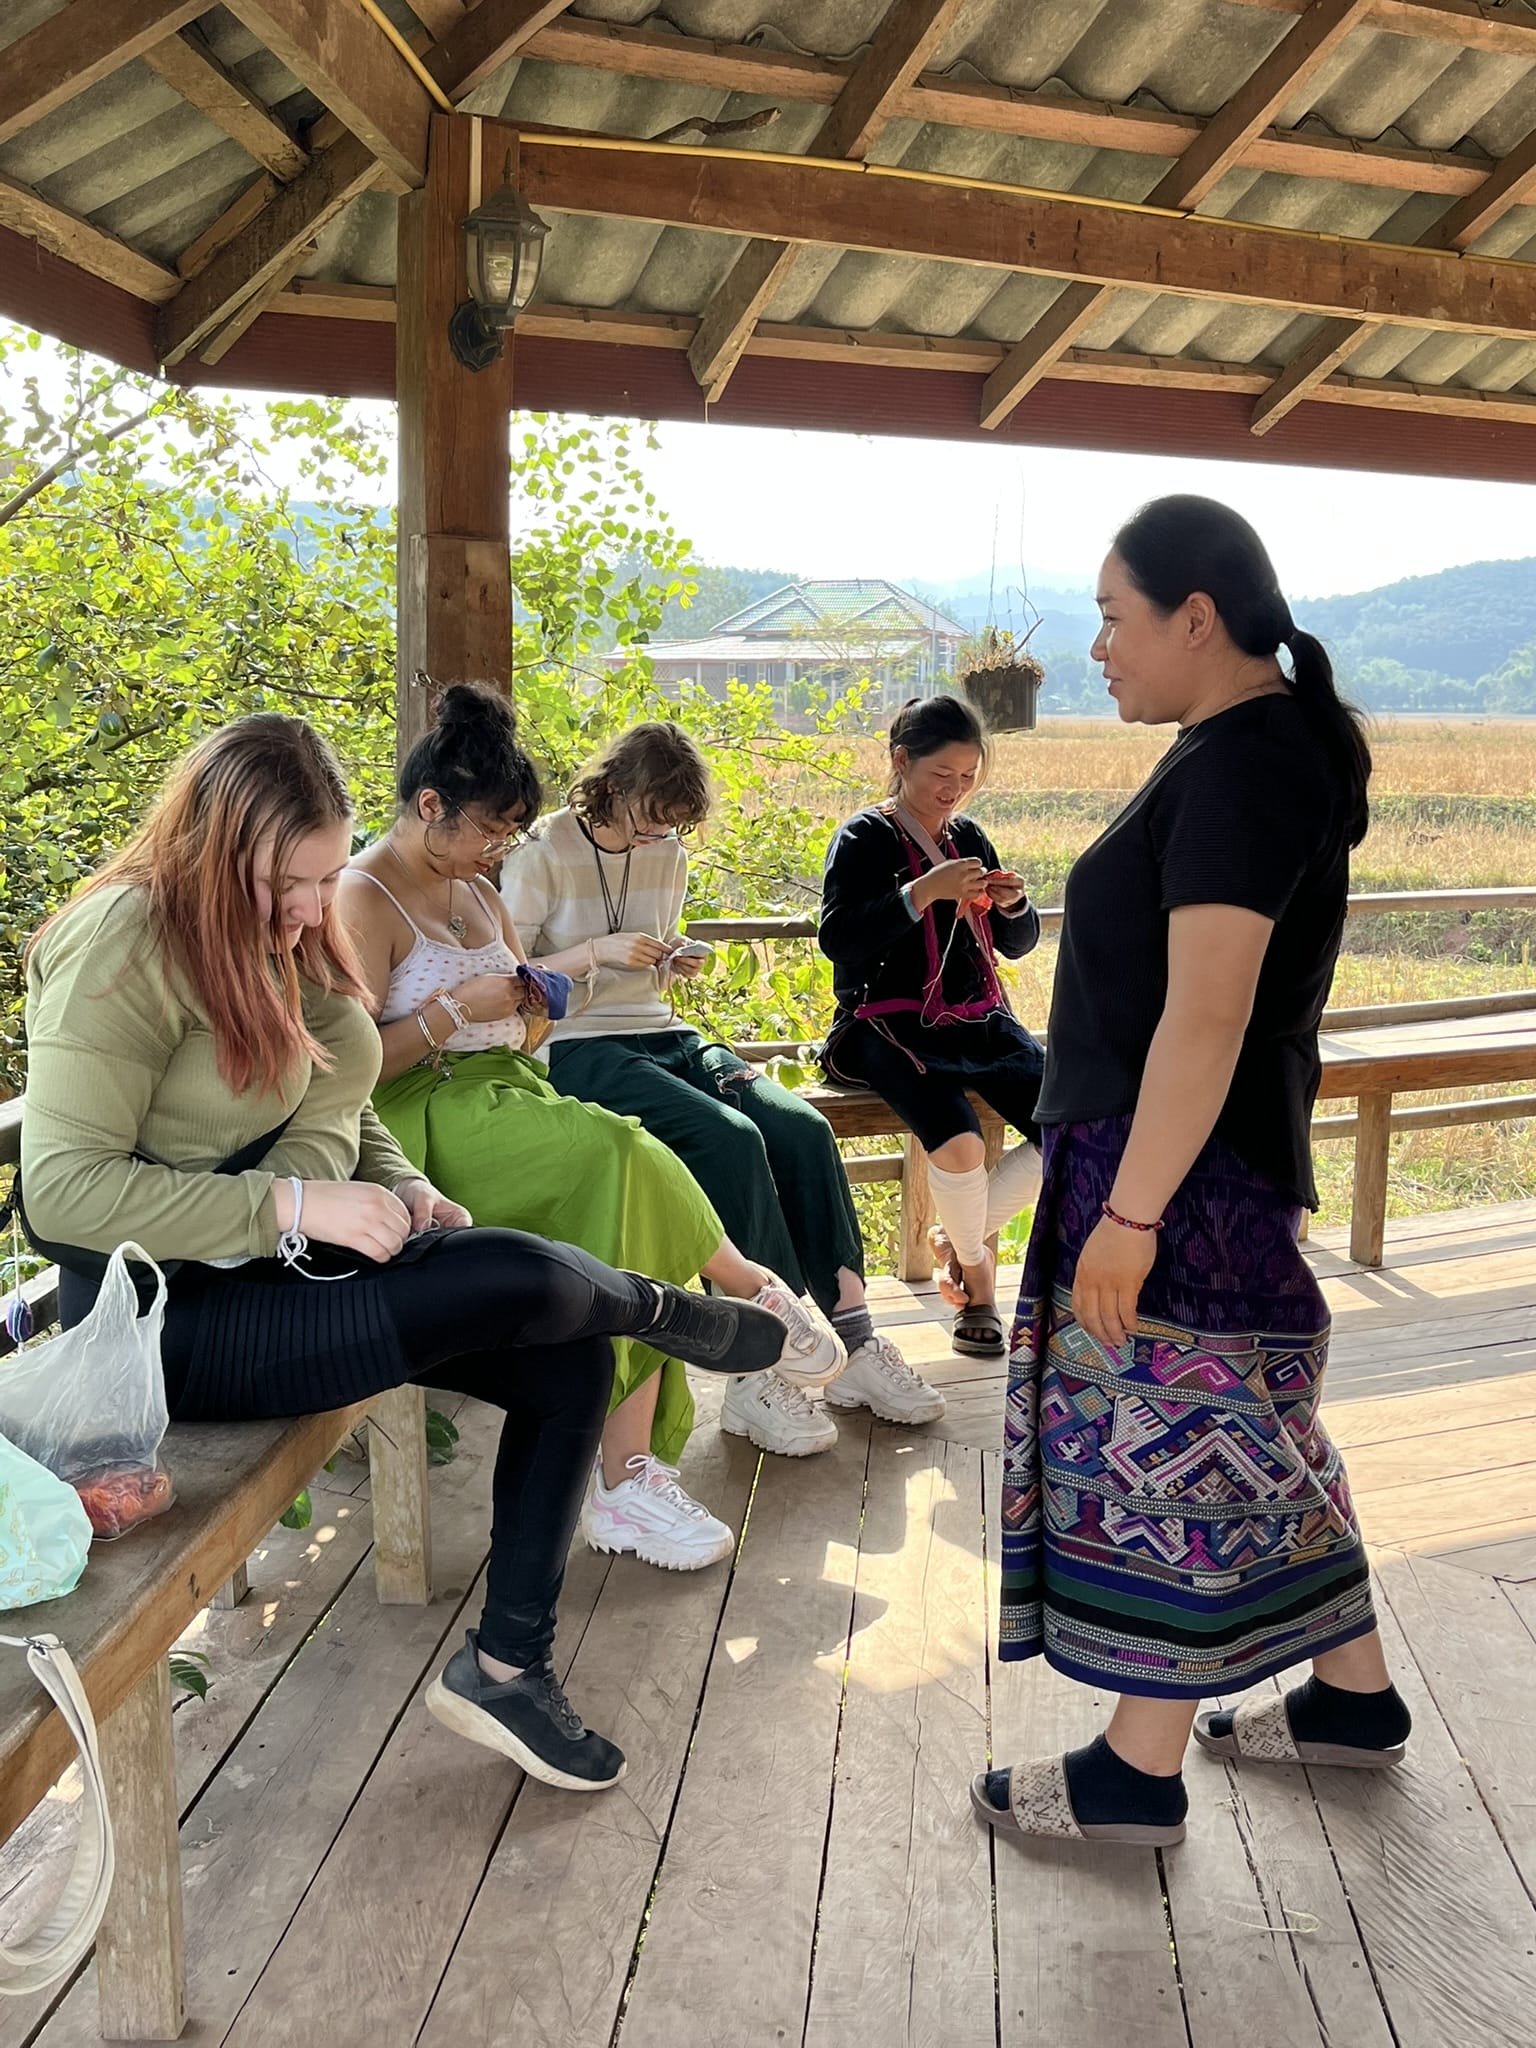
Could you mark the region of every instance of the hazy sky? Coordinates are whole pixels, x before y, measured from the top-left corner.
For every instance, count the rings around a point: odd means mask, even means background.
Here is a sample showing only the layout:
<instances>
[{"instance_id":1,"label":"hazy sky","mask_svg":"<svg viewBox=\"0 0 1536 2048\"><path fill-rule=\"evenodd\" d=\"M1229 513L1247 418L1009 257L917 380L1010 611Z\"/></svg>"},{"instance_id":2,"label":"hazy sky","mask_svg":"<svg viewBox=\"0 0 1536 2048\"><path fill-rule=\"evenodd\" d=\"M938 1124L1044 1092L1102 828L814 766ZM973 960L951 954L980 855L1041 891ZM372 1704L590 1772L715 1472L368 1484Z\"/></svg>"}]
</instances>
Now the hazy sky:
<instances>
[{"instance_id":1,"label":"hazy sky","mask_svg":"<svg viewBox=\"0 0 1536 2048\"><path fill-rule=\"evenodd\" d=\"M1114 526L1145 498L1172 490L1197 490L1229 501L1253 520L1274 554L1283 586L1295 599L1357 590L1473 560L1536 556L1536 487L1216 462L667 422L657 429L658 449L642 458L660 504L706 562L833 576L872 576L940 582L995 573L999 620L1010 616L1003 594L1020 585L1025 564L1033 584L1090 587ZM47 353L24 363L62 391L61 375ZM393 426L393 407L372 403L361 409ZM302 493L304 485L278 461L273 473Z\"/></svg>"},{"instance_id":2,"label":"hazy sky","mask_svg":"<svg viewBox=\"0 0 1536 2048\"><path fill-rule=\"evenodd\" d=\"M996 569L998 592L1019 580L1021 558L1037 575L1072 584L1091 582L1114 526L1145 498L1174 490L1195 491L1227 500L1253 521L1271 549L1284 587L1296 598L1352 591L1471 560L1536 555L1536 487L1229 463L668 423L647 466L659 500L708 562L842 576L873 575L942 581Z\"/></svg>"}]
</instances>

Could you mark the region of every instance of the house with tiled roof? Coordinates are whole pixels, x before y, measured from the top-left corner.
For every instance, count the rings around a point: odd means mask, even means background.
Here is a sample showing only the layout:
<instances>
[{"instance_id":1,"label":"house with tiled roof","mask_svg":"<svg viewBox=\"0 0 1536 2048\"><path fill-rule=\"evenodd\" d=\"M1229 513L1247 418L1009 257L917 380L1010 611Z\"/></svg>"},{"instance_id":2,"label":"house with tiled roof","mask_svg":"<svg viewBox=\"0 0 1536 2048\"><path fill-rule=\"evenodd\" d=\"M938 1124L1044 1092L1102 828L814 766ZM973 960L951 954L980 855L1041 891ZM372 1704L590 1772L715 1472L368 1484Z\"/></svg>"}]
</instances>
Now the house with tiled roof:
<instances>
[{"instance_id":1,"label":"house with tiled roof","mask_svg":"<svg viewBox=\"0 0 1536 2048\"><path fill-rule=\"evenodd\" d=\"M955 674L957 653L967 629L925 600L884 579L809 579L788 583L714 625L707 634L692 639L652 642L649 649L658 682L690 681L718 693L731 681L783 688L792 695L796 682L818 687L845 687L868 678L876 687L882 703L946 687ZM619 653L608 658L615 666L627 658Z\"/></svg>"}]
</instances>

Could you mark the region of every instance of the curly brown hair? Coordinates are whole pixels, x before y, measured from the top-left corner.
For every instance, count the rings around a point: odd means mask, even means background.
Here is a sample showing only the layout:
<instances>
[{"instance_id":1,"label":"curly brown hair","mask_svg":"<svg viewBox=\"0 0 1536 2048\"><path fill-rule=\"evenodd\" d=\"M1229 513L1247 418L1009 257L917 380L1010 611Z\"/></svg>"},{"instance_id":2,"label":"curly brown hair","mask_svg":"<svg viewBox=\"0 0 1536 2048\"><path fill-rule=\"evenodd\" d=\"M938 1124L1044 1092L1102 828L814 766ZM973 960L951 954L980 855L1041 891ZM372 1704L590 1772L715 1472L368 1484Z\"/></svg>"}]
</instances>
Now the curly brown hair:
<instances>
[{"instance_id":1,"label":"curly brown hair","mask_svg":"<svg viewBox=\"0 0 1536 2048\"><path fill-rule=\"evenodd\" d=\"M706 819L712 802L708 765L694 741L673 721L642 722L609 742L588 764L569 790L569 808L590 824L611 824L615 804L622 799L647 816L684 831Z\"/></svg>"}]
</instances>

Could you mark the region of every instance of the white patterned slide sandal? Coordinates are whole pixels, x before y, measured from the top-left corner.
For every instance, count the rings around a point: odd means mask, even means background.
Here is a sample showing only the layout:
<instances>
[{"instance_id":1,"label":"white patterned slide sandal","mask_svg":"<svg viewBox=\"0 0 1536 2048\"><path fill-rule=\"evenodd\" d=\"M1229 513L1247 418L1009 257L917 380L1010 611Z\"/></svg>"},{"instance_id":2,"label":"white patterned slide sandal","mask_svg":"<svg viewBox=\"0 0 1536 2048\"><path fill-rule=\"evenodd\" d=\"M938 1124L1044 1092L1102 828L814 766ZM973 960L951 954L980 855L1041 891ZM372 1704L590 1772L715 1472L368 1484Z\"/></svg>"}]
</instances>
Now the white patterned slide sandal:
<instances>
[{"instance_id":1,"label":"white patterned slide sandal","mask_svg":"<svg viewBox=\"0 0 1536 2048\"><path fill-rule=\"evenodd\" d=\"M1009 1802L1007 1809L995 1808L985 1793L989 1773L978 1774L971 1782L972 1807L979 1818L999 1832L1033 1838L1099 1842L1155 1848L1174 1846L1186 1839L1185 1822L1168 1825L1125 1823L1079 1823L1074 1811L1062 1756L1019 1762L1008 1770Z\"/></svg>"},{"instance_id":2,"label":"white patterned slide sandal","mask_svg":"<svg viewBox=\"0 0 1536 2048\"><path fill-rule=\"evenodd\" d=\"M1292 1732L1286 1697L1272 1693L1244 1700L1233 1714L1230 1730L1221 1734L1213 1733L1210 1723L1222 1715L1222 1709L1202 1711L1196 1718L1193 1731L1197 1744L1208 1753L1228 1760L1285 1765L1321 1765L1360 1769L1385 1769L1402 1762L1406 1753L1405 1743L1383 1748L1369 1748L1334 1743L1298 1741Z\"/></svg>"}]
</instances>

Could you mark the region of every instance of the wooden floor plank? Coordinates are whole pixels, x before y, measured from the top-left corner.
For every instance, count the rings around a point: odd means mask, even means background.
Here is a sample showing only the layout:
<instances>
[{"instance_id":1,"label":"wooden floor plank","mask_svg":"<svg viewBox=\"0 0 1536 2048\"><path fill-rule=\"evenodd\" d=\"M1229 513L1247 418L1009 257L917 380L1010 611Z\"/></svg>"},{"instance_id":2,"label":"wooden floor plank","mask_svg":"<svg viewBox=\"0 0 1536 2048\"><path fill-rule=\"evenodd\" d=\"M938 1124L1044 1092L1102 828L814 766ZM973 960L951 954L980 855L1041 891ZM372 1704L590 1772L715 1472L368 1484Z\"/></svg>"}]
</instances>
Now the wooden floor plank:
<instances>
[{"instance_id":1,"label":"wooden floor plank","mask_svg":"<svg viewBox=\"0 0 1536 2048\"><path fill-rule=\"evenodd\" d=\"M1536 1372L1523 1372L1455 1387L1367 1399L1328 1399L1325 1411L1329 1432L1337 1447L1351 1454L1351 1474L1359 1447L1433 1441L1446 1434L1476 1427L1488 1428L1536 1417Z\"/></svg>"},{"instance_id":2,"label":"wooden floor plank","mask_svg":"<svg viewBox=\"0 0 1536 2048\"><path fill-rule=\"evenodd\" d=\"M1244 2007L1233 1995L1247 1979L1236 1965L1254 1943L1273 1942L1289 2004L1300 1993L1307 2005L1296 2008L1295 2040L1347 2044L1349 2048L1393 2048L1391 2031L1372 1977L1369 1960L1307 1780L1298 1771L1260 1770L1225 1765L1192 1747L1184 1770L1190 1798L1190 1844L1164 1858L1193 2039L1197 2042L1227 2013L1228 2038L1251 2048L1276 2030L1267 2006ZM1252 1881L1245 1888L1235 1867L1228 1876L1202 1864L1204 1839L1225 1829L1231 1819ZM1280 2048L1289 2048L1292 2036L1279 2032Z\"/></svg>"},{"instance_id":3,"label":"wooden floor plank","mask_svg":"<svg viewBox=\"0 0 1536 2048\"><path fill-rule=\"evenodd\" d=\"M1493 1577L1503 1583L1519 1586L1536 1582L1536 1534L1522 1534L1497 1542L1475 1544L1464 1548L1439 1547L1436 1552L1437 1560L1445 1564Z\"/></svg>"},{"instance_id":4,"label":"wooden floor plank","mask_svg":"<svg viewBox=\"0 0 1536 2048\"><path fill-rule=\"evenodd\" d=\"M456 1624L487 1547L489 1480L495 1430L465 1430L458 1460L434 1476L434 1536L440 1582L430 1608L380 1607L367 1572L357 1573L256 1716L181 1830L191 2021L183 2040L199 2045L222 2042L256 1984L374 1767L406 1700ZM39 2048L92 2048L97 2039L94 1975L88 1971L43 2031ZM313 2014L313 1982L306 1989L305 2012Z\"/></svg>"},{"instance_id":5,"label":"wooden floor plank","mask_svg":"<svg viewBox=\"0 0 1536 2048\"><path fill-rule=\"evenodd\" d=\"M1165 1880L1192 2048L1329 2048L1329 2043L1348 2042L1351 2048L1391 2048L1391 2038L1342 1889L1304 1788L1291 1788L1289 1813L1266 1789L1231 1780L1223 1767L1192 1750L1184 1768L1189 1797L1188 1840L1163 1858Z\"/></svg>"},{"instance_id":6,"label":"wooden floor plank","mask_svg":"<svg viewBox=\"0 0 1536 2048\"><path fill-rule=\"evenodd\" d=\"M1378 1563L1377 1581L1413 1653L1413 1657L1529 1895L1536 1900L1536 1643L1503 1588L1492 1579L1477 1579L1430 1559L1404 1556Z\"/></svg>"},{"instance_id":7,"label":"wooden floor plank","mask_svg":"<svg viewBox=\"0 0 1536 2048\"><path fill-rule=\"evenodd\" d=\"M1388 1663L1416 1721L1407 1763L1386 1772L1314 1769L1307 1774L1366 1943L1400 2048L1529 2048L1531 2011L1536 2010L1536 1910L1522 1887L1386 1601L1379 1610Z\"/></svg>"},{"instance_id":8,"label":"wooden floor plank","mask_svg":"<svg viewBox=\"0 0 1536 2048\"><path fill-rule=\"evenodd\" d=\"M840 2048L864 2040L921 2048L993 2048L996 2040L989 1843L970 1815L968 1784L986 1754L985 1638L986 1600L980 1455L965 1447L912 1432L880 1428L872 1437L846 1694L805 2048Z\"/></svg>"},{"instance_id":9,"label":"wooden floor plank","mask_svg":"<svg viewBox=\"0 0 1536 2048\"><path fill-rule=\"evenodd\" d=\"M1494 1476L1515 1467L1536 1465L1536 1416L1495 1416L1476 1426L1399 1437L1385 1442L1357 1444L1350 1449L1348 1464L1351 1485L1358 1495L1372 1495L1378 1491L1481 1475L1493 1483ZM1521 1482L1517 1482L1511 1504L1518 1508Z\"/></svg>"},{"instance_id":10,"label":"wooden floor plank","mask_svg":"<svg viewBox=\"0 0 1536 2048\"><path fill-rule=\"evenodd\" d=\"M1186 2026L1164 1909L1158 1860L1152 1853L1103 1845L1030 1842L999 1836L994 1851L1002 2048L1189 2048ZM1107 1721L1110 1701L1048 1669L1042 1659L1003 1665L991 1660L990 1706L992 1759L1000 1766L1033 1756L1058 1754L1091 1738ZM986 1519L989 1567L989 1626L996 1641L1000 1457L987 1459Z\"/></svg>"},{"instance_id":11,"label":"wooden floor plank","mask_svg":"<svg viewBox=\"0 0 1536 2048\"><path fill-rule=\"evenodd\" d=\"M854 1414L840 1421L839 1445L811 1460L764 1459L712 1664L703 1706L622 2029L623 2048L761 2048L764 2043L799 2041L804 2025L816 1905L830 1800L868 1447L867 1420Z\"/></svg>"},{"instance_id":12,"label":"wooden floor plank","mask_svg":"<svg viewBox=\"0 0 1536 2048\"><path fill-rule=\"evenodd\" d=\"M1464 1546L1479 1540L1479 1531L1485 1531L1482 1541L1536 1529L1536 1462L1526 1462L1468 1477L1453 1476L1355 1491L1355 1502L1366 1541L1380 1549Z\"/></svg>"},{"instance_id":13,"label":"wooden floor plank","mask_svg":"<svg viewBox=\"0 0 1536 2048\"><path fill-rule=\"evenodd\" d=\"M202 1701L184 1693L177 1702L173 1721L180 1811L184 1816L223 1764L228 1751L322 1615L327 1612L366 1557L371 1525L369 1507L345 1501L306 1532L275 1528L250 1560L251 1591L237 1610L206 1612L184 1639L185 1646L207 1657L208 1697ZM59 1787L0 1850L0 1940L14 1940L60 1892L72 1856L78 1823L78 1769L73 1767ZM22 2048L63 1991L0 2000L0 2048Z\"/></svg>"},{"instance_id":14,"label":"wooden floor plank","mask_svg":"<svg viewBox=\"0 0 1536 2048\"><path fill-rule=\"evenodd\" d=\"M669 1574L625 1557L615 1561L570 1673L570 1694L585 1716L626 1750L628 1774L615 1793L584 1800L535 1783L524 1787L466 1921L420 2037L420 2048L462 2048L462 2044L511 2040L552 2048L589 2048L609 2040L672 1812L731 1577L728 1563L690 1574ZM705 1424L685 1451L681 1475L690 1492L739 1530L758 1461L750 1446ZM580 1966L550 1967L555 1958L580 1959Z\"/></svg>"}]
</instances>

